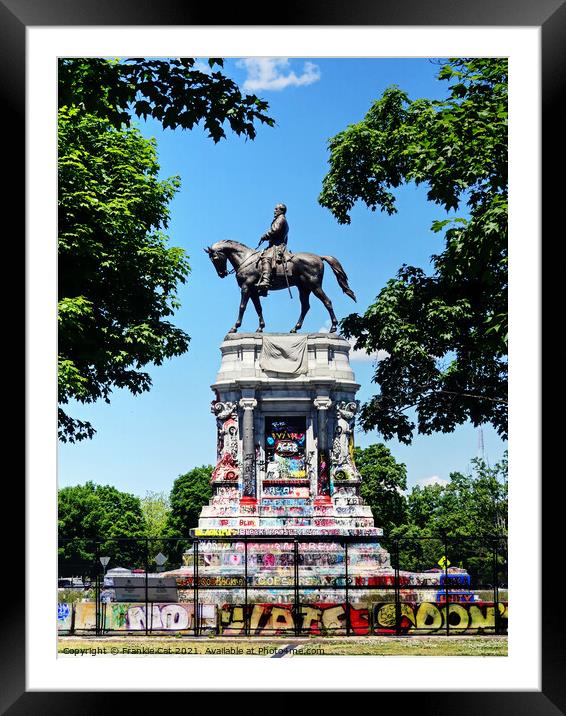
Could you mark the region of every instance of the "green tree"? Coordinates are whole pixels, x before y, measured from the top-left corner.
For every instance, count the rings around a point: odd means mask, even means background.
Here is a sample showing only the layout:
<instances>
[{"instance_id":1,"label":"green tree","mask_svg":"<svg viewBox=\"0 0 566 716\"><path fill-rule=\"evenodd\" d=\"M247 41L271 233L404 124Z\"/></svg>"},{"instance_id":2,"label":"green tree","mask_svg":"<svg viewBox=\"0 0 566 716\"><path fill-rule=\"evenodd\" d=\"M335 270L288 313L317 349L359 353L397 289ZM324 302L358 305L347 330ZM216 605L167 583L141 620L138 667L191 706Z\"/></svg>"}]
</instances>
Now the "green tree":
<instances>
[{"instance_id":1,"label":"green tree","mask_svg":"<svg viewBox=\"0 0 566 716\"><path fill-rule=\"evenodd\" d=\"M414 523L408 523L394 527L390 534L394 544L398 545L398 555L399 569L416 572L425 571L435 568L439 568L438 561L445 551L443 535L436 532L430 527L420 527ZM395 551L392 555L394 560L398 559Z\"/></svg>"},{"instance_id":2,"label":"green tree","mask_svg":"<svg viewBox=\"0 0 566 716\"><path fill-rule=\"evenodd\" d=\"M208 503L212 495L211 480L213 467L209 465L204 465L190 470L176 479L170 494L170 504L171 508L165 532L166 536L172 539L169 545L170 557L170 562L176 561L180 563L183 551L187 548L189 542L178 538L189 538L190 530L198 526L198 521L202 507Z\"/></svg>"},{"instance_id":3,"label":"green tree","mask_svg":"<svg viewBox=\"0 0 566 716\"><path fill-rule=\"evenodd\" d=\"M405 522L406 518L406 500L403 492L407 486L406 482L407 478L406 467L403 463L397 463L390 451L383 443L370 445L366 448L354 447L354 457L356 465L362 477L360 493L365 502L371 507L376 526L383 528L386 538L392 528Z\"/></svg>"},{"instance_id":4,"label":"green tree","mask_svg":"<svg viewBox=\"0 0 566 716\"><path fill-rule=\"evenodd\" d=\"M412 490L407 499L407 510L410 524L422 529L432 526L437 527L437 516L445 489L440 483L427 485L423 487L416 485Z\"/></svg>"},{"instance_id":5,"label":"green tree","mask_svg":"<svg viewBox=\"0 0 566 716\"><path fill-rule=\"evenodd\" d=\"M147 531L147 525L142 510L140 499L132 494L122 492L109 485L97 485L90 481L83 485L61 488L58 494L58 502L59 574L70 577L69 573L94 576L95 570L102 568L96 562L96 543L99 542L99 556L108 556L112 559L108 566L143 567L145 553L144 542Z\"/></svg>"},{"instance_id":6,"label":"green tree","mask_svg":"<svg viewBox=\"0 0 566 716\"><path fill-rule=\"evenodd\" d=\"M428 275L419 267L403 265L396 278L390 279L363 315L353 314L342 321L343 335L355 338L357 349L386 351L387 357L377 363L374 379L381 391L362 407L361 422L366 430L377 428L386 440L395 437L410 444L416 427L419 433L448 432L468 420L475 426L490 422L505 439L507 429L507 60L490 58L456 59L442 65L437 79L450 83L446 100L410 99L400 88L390 87L373 105L363 120L330 139L330 170L324 180L319 202L333 213L340 223L350 223L350 211L357 200L391 214L396 211L393 191L407 181L428 186L428 199L444 208L446 214L431 225L434 232L444 231L445 249L432 257L433 273ZM405 412L415 408L416 423ZM450 212L461 211L456 218Z\"/></svg>"},{"instance_id":7,"label":"green tree","mask_svg":"<svg viewBox=\"0 0 566 716\"><path fill-rule=\"evenodd\" d=\"M168 558L168 562L162 569L169 569L178 567L179 565L169 559L171 550L170 544L167 540L167 526L170 509L169 499L167 494L163 492L147 491L144 497L141 498L141 506L146 526L146 535L148 539L147 543L149 555L149 561L151 569L155 568L154 559L160 552Z\"/></svg>"},{"instance_id":8,"label":"green tree","mask_svg":"<svg viewBox=\"0 0 566 716\"><path fill-rule=\"evenodd\" d=\"M167 205L179 186L177 179L159 180L154 142L143 138L137 129L116 130L105 120L66 107L59 112L59 403L65 405L70 399L89 404L101 398L108 403L113 388L128 388L134 395L150 389L151 377L139 368L150 363L160 365L165 359L187 351L189 338L182 330L173 326L168 319L179 305L176 293L177 283L184 283L189 268L182 249L166 247L167 240L161 229L166 227L169 215ZM59 434L62 441L80 440L95 433L92 426L72 418L61 407Z\"/></svg>"},{"instance_id":9,"label":"green tree","mask_svg":"<svg viewBox=\"0 0 566 716\"><path fill-rule=\"evenodd\" d=\"M146 526L146 535L152 540L156 540L163 536L171 510L169 502L169 498L165 492L155 492L149 489L141 499L141 507Z\"/></svg>"},{"instance_id":10,"label":"green tree","mask_svg":"<svg viewBox=\"0 0 566 716\"><path fill-rule=\"evenodd\" d=\"M493 563L494 545L497 541L498 562L501 567L506 563L508 472L507 454L492 467L480 458L472 459L472 473L465 475L457 471L450 474L450 481L445 485L439 484L413 488L407 499L407 523L392 530L392 537L401 539L400 561L402 569L429 569L434 567L444 552L444 538L448 544L448 558L453 565L457 566L461 563L471 574L475 584L494 584Z\"/></svg>"},{"instance_id":11,"label":"green tree","mask_svg":"<svg viewBox=\"0 0 566 716\"><path fill-rule=\"evenodd\" d=\"M170 501L171 509L168 519L168 530L171 535L185 537L189 535L189 530L197 526L202 507L208 503L212 495L211 480L213 467L209 465L204 465L190 470L176 479L170 494Z\"/></svg>"},{"instance_id":12,"label":"green tree","mask_svg":"<svg viewBox=\"0 0 566 716\"><path fill-rule=\"evenodd\" d=\"M211 58L207 61L211 72L202 71L194 58L180 58L158 59L132 58L121 61L98 58L64 58L59 61L59 107L77 107L87 113L106 119L116 128L130 125L133 115L144 118L151 117L161 122L164 128L176 128L191 129L202 122L210 137L215 143L226 136L223 125L227 123L232 131L253 140L256 136L255 121L274 126L274 120L267 115L268 103L254 95L243 95L237 85L216 68L223 68L223 58Z\"/></svg>"},{"instance_id":13,"label":"green tree","mask_svg":"<svg viewBox=\"0 0 566 716\"><path fill-rule=\"evenodd\" d=\"M145 495L141 500L141 506L146 525L146 534L150 539L154 540L162 537L167 525L168 518L170 511L169 497L163 492L147 491Z\"/></svg>"},{"instance_id":14,"label":"green tree","mask_svg":"<svg viewBox=\"0 0 566 716\"><path fill-rule=\"evenodd\" d=\"M122 62L93 58L61 59L59 67L59 438L66 443L92 437L95 431L91 423L71 417L63 407L73 400L88 404L100 399L109 402L113 388L128 388L134 395L150 389L152 380L143 367L186 352L190 337L168 320L179 306L176 286L185 282L189 269L184 250L167 247L168 205L180 185L177 177L160 181L154 141L143 138L138 130L130 126L133 116L155 118L165 127L190 129L201 122L215 143L226 136L223 125L227 124L234 133L254 139L256 121L272 125L274 121L265 114L267 104L253 95L242 95L237 86L214 67L222 65L222 59L210 59L210 74L196 70L194 58L163 60L134 59Z\"/></svg>"}]
</instances>

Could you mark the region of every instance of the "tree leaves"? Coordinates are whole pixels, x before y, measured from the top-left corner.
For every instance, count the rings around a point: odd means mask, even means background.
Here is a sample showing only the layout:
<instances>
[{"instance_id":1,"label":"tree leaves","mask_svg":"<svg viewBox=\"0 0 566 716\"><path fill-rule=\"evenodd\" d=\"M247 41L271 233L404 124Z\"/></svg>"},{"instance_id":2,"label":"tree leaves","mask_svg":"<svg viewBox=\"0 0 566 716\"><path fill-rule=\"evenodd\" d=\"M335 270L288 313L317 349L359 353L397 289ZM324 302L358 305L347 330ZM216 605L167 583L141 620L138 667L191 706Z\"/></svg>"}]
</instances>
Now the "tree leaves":
<instances>
[{"instance_id":1,"label":"tree leaves","mask_svg":"<svg viewBox=\"0 0 566 716\"><path fill-rule=\"evenodd\" d=\"M405 524L396 524L389 535L394 539L401 539L400 561L404 569L414 570L429 569L435 566L444 549L443 542L438 539L445 535L449 546L449 559L454 564L461 563L471 573L474 585L493 583L493 560L491 539L496 536L505 538L507 534L508 496L508 475L507 452L500 461L491 467L481 458L471 459L472 471L468 474L452 472L448 483L414 487L406 498Z\"/></svg>"},{"instance_id":2,"label":"tree leaves","mask_svg":"<svg viewBox=\"0 0 566 716\"><path fill-rule=\"evenodd\" d=\"M140 369L148 364L160 365L164 359L182 354L188 349L189 336L166 320L179 306L176 287L185 281L190 268L182 249L167 246L168 205L180 186L179 177L160 180L154 140L146 140L131 125L133 116L158 119L164 127L190 129L202 122L215 143L225 136L224 124L239 135L254 139L256 122L273 125L266 102L253 95L242 95L237 85L218 71L211 72L198 70L194 58L108 60L100 58L62 58L59 63L59 367L59 401L61 406L72 400L87 403L102 399L108 402L113 388L126 388L136 395L151 388L150 376ZM92 437L95 429L88 423L70 417L60 408L59 439L72 442ZM209 68L222 67L222 58L210 58Z\"/></svg>"},{"instance_id":3,"label":"tree leaves","mask_svg":"<svg viewBox=\"0 0 566 716\"><path fill-rule=\"evenodd\" d=\"M213 467L209 465L192 468L186 473L178 476L173 485L170 495L170 509L164 536L171 538L169 550L180 563L183 549L185 548L184 540L178 539L189 537L191 529L197 527L202 507L207 504L212 496L211 479Z\"/></svg>"},{"instance_id":4,"label":"tree leaves","mask_svg":"<svg viewBox=\"0 0 566 716\"><path fill-rule=\"evenodd\" d=\"M268 103L254 95L243 95L235 83L218 71L210 73L195 69L195 58L172 58L165 60L153 60L134 58L119 62L98 58L62 58L59 62L59 107L79 106L87 112L108 120L117 129L130 126L132 114L145 119L151 117L161 122L165 128L191 129L202 121L214 143L227 136L222 124L227 123L234 133L253 139L256 133L255 122L274 126L274 120L267 115ZM216 65L223 67L222 58L210 58L207 63L211 69Z\"/></svg>"},{"instance_id":5,"label":"tree leaves","mask_svg":"<svg viewBox=\"0 0 566 716\"><path fill-rule=\"evenodd\" d=\"M390 214L396 211L393 190L408 181L427 184L429 199L447 211L466 208L467 216L439 218L430 227L434 233L444 232L445 250L433 258L434 273L429 276L417 267L403 266L378 294L363 316L352 314L340 323L345 337L354 338L358 349L387 351L388 357L377 364L374 379L382 391L361 408L361 423L366 430L377 428L386 440L395 437L410 444L415 428L419 433L449 432L468 419L475 425L491 422L503 438L507 433L507 66L506 59L455 59L441 68L438 78L452 82L446 101L413 100L393 86L374 102L363 121L348 128L329 141L330 165L318 202L330 209L339 223L350 223L349 212L357 201ZM413 407L416 412L416 423L405 414Z\"/></svg>"},{"instance_id":6,"label":"tree leaves","mask_svg":"<svg viewBox=\"0 0 566 716\"><path fill-rule=\"evenodd\" d=\"M365 502L371 507L376 526L383 528L386 535L394 526L404 523L406 516L406 506L403 492L406 488L407 478L405 465L396 461L388 448L381 443L371 445L363 449L358 447L354 447L354 457L355 463L362 477L360 493Z\"/></svg>"},{"instance_id":7,"label":"tree leaves","mask_svg":"<svg viewBox=\"0 0 566 716\"><path fill-rule=\"evenodd\" d=\"M188 537L190 529L197 526L202 507L207 504L212 495L211 484L212 466L203 466L192 469L175 480L170 496L171 511L169 517L168 524L169 536Z\"/></svg>"},{"instance_id":8,"label":"tree leaves","mask_svg":"<svg viewBox=\"0 0 566 716\"><path fill-rule=\"evenodd\" d=\"M166 226L169 215L167 205L179 186L177 178L159 181L154 144L145 140L136 129L117 130L107 120L63 108L59 114L59 399L62 406L72 399L87 403L101 398L108 401L113 387L125 387L135 394L149 389L151 382L148 374L138 369L149 363L159 364L166 358L183 353L188 347L188 336L165 320L176 308L176 286L185 281L189 268L184 251L166 246L166 238L160 229ZM93 436L94 429L89 424L74 420L61 411L60 439L71 442Z\"/></svg>"},{"instance_id":9,"label":"tree leaves","mask_svg":"<svg viewBox=\"0 0 566 716\"><path fill-rule=\"evenodd\" d=\"M139 498L131 494L122 492L109 485L97 485L90 481L83 485L61 488L58 494L58 508L59 568L60 574L71 573L76 574L82 567L83 573L90 573L99 566L95 562L96 551L95 546L96 540L101 540L100 553L110 556L113 562L112 566L138 567L144 564L145 543L139 538L146 536L146 525ZM137 538L130 541L121 538Z\"/></svg>"}]
</instances>

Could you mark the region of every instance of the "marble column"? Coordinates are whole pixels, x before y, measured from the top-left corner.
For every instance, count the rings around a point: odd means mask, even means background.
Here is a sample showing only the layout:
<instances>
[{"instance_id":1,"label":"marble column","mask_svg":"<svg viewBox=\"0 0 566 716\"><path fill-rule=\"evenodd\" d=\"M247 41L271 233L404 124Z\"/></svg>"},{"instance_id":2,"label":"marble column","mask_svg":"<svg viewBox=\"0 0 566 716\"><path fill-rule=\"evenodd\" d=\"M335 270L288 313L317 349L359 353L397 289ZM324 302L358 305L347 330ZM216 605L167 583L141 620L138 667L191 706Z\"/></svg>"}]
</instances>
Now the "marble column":
<instances>
[{"instance_id":1,"label":"marble column","mask_svg":"<svg viewBox=\"0 0 566 716\"><path fill-rule=\"evenodd\" d=\"M330 398L326 396L319 396L312 401L317 410L318 425L317 436L317 446L318 450L317 491L315 498L318 502L329 502L331 493L330 478L329 452L328 445L328 411L332 404Z\"/></svg>"},{"instance_id":2,"label":"marble column","mask_svg":"<svg viewBox=\"0 0 566 716\"><path fill-rule=\"evenodd\" d=\"M254 409L257 405L257 400L254 398L242 398L238 403L243 410L242 431L243 475L243 488L242 499L246 502L256 502L255 448L254 433Z\"/></svg>"}]
</instances>

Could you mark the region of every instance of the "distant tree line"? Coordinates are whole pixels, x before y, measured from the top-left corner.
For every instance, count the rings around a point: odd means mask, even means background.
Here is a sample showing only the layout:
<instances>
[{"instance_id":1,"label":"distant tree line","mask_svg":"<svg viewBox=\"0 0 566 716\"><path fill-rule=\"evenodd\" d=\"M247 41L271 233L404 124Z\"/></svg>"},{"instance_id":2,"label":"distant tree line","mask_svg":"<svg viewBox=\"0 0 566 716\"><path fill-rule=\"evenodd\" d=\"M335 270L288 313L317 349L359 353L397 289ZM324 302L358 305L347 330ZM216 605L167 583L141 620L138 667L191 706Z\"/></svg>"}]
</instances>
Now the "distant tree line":
<instances>
[{"instance_id":1,"label":"distant tree line","mask_svg":"<svg viewBox=\"0 0 566 716\"><path fill-rule=\"evenodd\" d=\"M444 538L449 542L449 560L453 566L462 566L483 583L492 583L492 537L506 538L507 532L507 456L492 467L483 459L472 459L470 474L452 472L448 482L414 487L407 493L406 465L397 461L384 444L373 444L366 448L355 448L356 463L363 479L360 493L372 510L376 525L384 529L383 546L388 549L399 539L399 567L417 571L438 567L438 560L444 555ZM154 557L161 551L167 558L166 569L180 567L183 552L189 545L189 530L197 526L201 509L211 498L211 465L203 465L177 477L169 495L163 492L148 492L141 498L107 485L87 484L62 488L59 492L59 573L63 576L88 574L98 567L96 545L99 540L98 555L111 557L107 568L120 566L145 569L155 570ZM504 561L504 547L499 558Z\"/></svg>"}]
</instances>

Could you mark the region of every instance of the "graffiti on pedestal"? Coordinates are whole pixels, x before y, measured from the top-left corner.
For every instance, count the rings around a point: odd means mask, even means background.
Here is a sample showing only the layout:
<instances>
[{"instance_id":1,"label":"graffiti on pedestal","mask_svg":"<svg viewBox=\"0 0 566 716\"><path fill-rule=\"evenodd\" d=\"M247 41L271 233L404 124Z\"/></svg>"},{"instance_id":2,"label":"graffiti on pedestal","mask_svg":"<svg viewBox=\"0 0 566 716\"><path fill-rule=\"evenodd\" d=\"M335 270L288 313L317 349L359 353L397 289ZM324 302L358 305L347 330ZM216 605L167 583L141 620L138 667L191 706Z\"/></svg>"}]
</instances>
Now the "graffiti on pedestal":
<instances>
[{"instance_id":1,"label":"graffiti on pedestal","mask_svg":"<svg viewBox=\"0 0 566 716\"><path fill-rule=\"evenodd\" d=\"M194 605L189 603L152 603L147 605L147 611L145 603L112 603L103 606L99 618L100 627L106 631L145 631L146 629L156 631L188 631L194 629ZM79 632L94 630L96 625L95 602L83 603L78 602L75 606L75 631ZM214 629L216 625L216 606L212 604L199 604L199 628Z\"/></svg>"},{"instance_id":2,"label":"graffiti on pedestal","mask_svg":"<svg viewBox=\"0 0 566 716\"><path fill-rule=\"evenodd\" d=\"M273 480L306 477L305 445L306 441L306 418L301 416L293 417L266 417L265 422L265 433L266 479Z\"/></svg>"},{"instance_id":3,"label":"graffiti on pedestal","mask_svg":"<svg viewBox=\"0 0 566 716\"><path fill-rule=\"evenodd\" d=\"M263 497L271 499L272 498L301 498L308 499L310 496L310 488L307 486L301 487L291 486L283 484L269 484L267 485L263 484Z\"/></svg>"},{"instance_id":4,"label":"graffiti on pedestal","mask_svg":"<svg viewBox=\"0 0 566 716\"><path fill-rule=\"evenodd\" d=\"M64 603L59 603L57 613L57 626L59 632L65 632L71 630L72 622L72 616L73 608L72 604Z\"/></svg>"},{"instance_id":5,"label":"graffiti on pedestal","mask_svg":"<svg viewBox=\"0 0 566 716\"><path fill-rule=\"evenodd\" d=\"M318 476L317 491L319 496L330 496L329 462L329 455L327 450L319 450L318 457Z\"/></svg>"},{"instance_id":6,"label":"graffiti on pedestal","mask_svg":"<svg viewBox=\"0 0 566 716\"><path fill-rule=\"evenodd\" d=\"M243 496L255 496L255 485L256 481L255 472L255 453L250 452L244 455L243 485Z\"/></svg>"},{"instance_id":7,"label":"graffiti on pedestal","mask_svg":"<svg viewBox=\"0 0 566 716\"><path fill-rule=\"evenodd\" d=\"M223 402L216 400L211 403L211 411L216 416L217 428L217 464L212 473L212 481L237 481L239 477L239 467L237 462L238 450L238 429L237 406L234 402Z\"/></svg>"},{"instance_id":8,"label":"graffiti on pedestal","mask_svg":"<svg viewBox=\"0 0 566 716\"><path fill-rule=\"evenodd\" d=\"M341 481L361 478L355 465L353 453L354 443L353 437L355 422L355 416L359 408L359 401L341 401L336 406L336 424L331 454L332 471L332 477L334 481Z\"/></svg>"},{"instance_id":9,"label":"graffiti on pedestal","mask_svg":"<svg viewBox=\"0 0 566 716\"><path fill-rule=\"evenodd\" d=\"M294 634L297 628L300 634L318 635L329 634L346 634L346 605L331 603L299 604L296 610L293 604L277 604L260 603L251 605L224 604L219 613L219 624L222 635L232 636L245 634L247 620L249 636L289 635ZM350 605L350 629L353 634L362 635L369 633L369 612L367 608L359 609Z\"/></svg>"},{"instance_id":10,"label":"graffiti on pedestal","mask_svg":"<svg viewBox=\"0 0 566 716\"><path fill-rule=\"evenodd\" d=\"M373 616L374 634L392 634L399 630L402 634L446 632L448 626L449 633L494 633L497 619L500 632L506 632L508 620L508 602L447 603L438 602L402 603L397 605L393 603L375 604ZM398 630L396 625L399 617Z\"/></svg>"},{"instance_id":11,"label":"graffiti on pedestal","mask_svg":"<svg viewBox=\"0 0 566 716\"><path fill-rule=\"evenodd\" d=\"M385 602L371 605L328 602L301 603L296 605L289 603L224 604L220 607L210 603L199 605L199 629L218 630L223 636L243 636L248 631L249 636L292 635L345 635L349 631L352 635L437 634L448 633L459 634L506 633L508 624L508 603L504 602L448 603L423 601L419 602L403 601L399 603ZM194 603L149 603L137 603L113 603L104 605L99 614L99 627L106 631L159 631L188 632L195 628ZM75 604L58 604L58 614L61 630L79 633L96 630L96 604L92 602L79 602ZM233 577L229 580L207 581L208 586L240 586Z\"/></svg>"},{"instance_id":12,"label":"graffiti on pedestal","mask_svg":"<svg viewBox=\"0 0 566 716\"><path fill-rule=\"evenodd\" d=\"M507 632L508 606L507 602L478 602L474 604L425 602L396 604L392 602L376 604L371 608L361 605L347 605L343 603L318 603L297 605L261 603L248 605L224 604L219 611L219 627L223 635L244 635L247 624L249 636L289 635L297 633L301 635L344 635L349 630L354 635L382 635L399 633L404 634L423 634L446 633L447 627L452 634L475 633L494 633L497 626L499 633ZM400 621L397 626L397 613Z\"/></svg>"}]
</instances>

